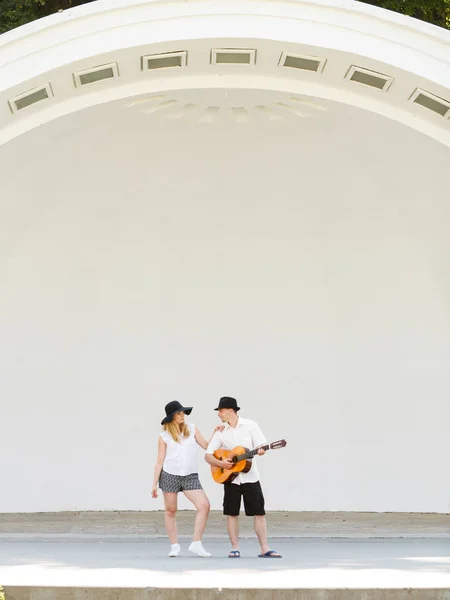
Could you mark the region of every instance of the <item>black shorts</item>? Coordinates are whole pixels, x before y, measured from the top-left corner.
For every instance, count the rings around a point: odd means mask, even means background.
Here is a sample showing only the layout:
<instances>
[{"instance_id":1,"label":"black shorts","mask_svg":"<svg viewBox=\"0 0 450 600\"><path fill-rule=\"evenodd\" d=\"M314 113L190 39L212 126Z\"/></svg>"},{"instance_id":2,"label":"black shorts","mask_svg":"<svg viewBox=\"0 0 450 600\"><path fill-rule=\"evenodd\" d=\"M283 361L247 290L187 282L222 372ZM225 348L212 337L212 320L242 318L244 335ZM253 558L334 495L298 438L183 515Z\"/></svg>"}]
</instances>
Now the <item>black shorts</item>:
<instances>
[{"instance_id":1,"label":"black shorts","mask_svg":"<svg viewBox=\"0 0 450 600\"><path fill-rule=\"evenodd\" d=\"M240 512L241 500L242 496L244 500L244 507L246 516L261 516L266 514L264 508L265 502L260 483L259 481L254 483L245 483L240 485L232 483L224 483L224 490L223 514L230 516L238 516Z\"/></svg>"}]
</instances>

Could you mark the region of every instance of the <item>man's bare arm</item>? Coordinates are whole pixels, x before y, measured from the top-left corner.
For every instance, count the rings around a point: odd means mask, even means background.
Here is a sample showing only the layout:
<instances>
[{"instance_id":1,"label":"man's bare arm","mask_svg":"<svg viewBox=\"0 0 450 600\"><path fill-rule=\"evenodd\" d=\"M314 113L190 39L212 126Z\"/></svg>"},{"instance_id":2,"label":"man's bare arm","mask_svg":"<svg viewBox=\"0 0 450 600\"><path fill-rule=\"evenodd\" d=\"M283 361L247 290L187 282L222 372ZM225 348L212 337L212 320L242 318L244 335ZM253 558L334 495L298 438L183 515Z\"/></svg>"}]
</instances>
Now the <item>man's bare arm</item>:
<instances>
[{"instance_id":1,"label":"man's bare arm","mask_svg":"<svg viewBox=\"0 0 450 600\"><path fill-rule=\"evenodd\" d=\"M205 457L206 462L212 466L215 466L227 469L231 469L232 468L234 463L233 463L231 459L227 459L219 460L215 458L213 454L209 454L207 453L206 452Z\"/></svg>"}]
</instances>

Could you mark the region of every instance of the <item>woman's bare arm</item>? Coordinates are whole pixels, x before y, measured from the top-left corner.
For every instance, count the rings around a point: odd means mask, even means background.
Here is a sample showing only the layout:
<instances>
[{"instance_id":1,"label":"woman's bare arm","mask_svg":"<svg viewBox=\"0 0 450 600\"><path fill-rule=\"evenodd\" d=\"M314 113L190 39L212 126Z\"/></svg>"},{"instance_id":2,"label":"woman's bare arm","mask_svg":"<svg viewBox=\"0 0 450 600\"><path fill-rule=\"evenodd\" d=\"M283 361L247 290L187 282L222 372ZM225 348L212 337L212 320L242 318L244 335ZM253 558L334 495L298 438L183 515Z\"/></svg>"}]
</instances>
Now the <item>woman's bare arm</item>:
<instances>
[{"instance_id":1,"label":"woman's bare arm","mask_svg":"<svg viewBox=\"0 0 450 600\"><path fill-rule=\"evenodd\" d=\"M162 469L166 453L166 444L160 435L158 438L158 452L157 459L154 471L154 477L152 489L152 497L156 498L158 496L157 492L157 488L159 479Z\"/></svg>"},{"instance_id":2,"label":"woman's bare arm","mask_svg":"<svg viewBox=\"0 0 450 600\"><path fill-rule=\"evenodd\" d=\"M195 439L200 446L204 449L206 450L213 436L216 431L221 431L225 428L224 427L223 425L218 425L213 431L210 440L207 442L196 426L195 431Z\"/></svg>"},{"instance_id":3,"label":"woman's bare arm","mask_svg":"<svg viewBox=\"0 0 450 600\"><path fill-rule=\"evenodd\" d=\"M206 450L207 446L208 448L208 443L203 436L197 427L195 429L195 439L199 446L204 449Z\"/></svg>"}]
</instances>

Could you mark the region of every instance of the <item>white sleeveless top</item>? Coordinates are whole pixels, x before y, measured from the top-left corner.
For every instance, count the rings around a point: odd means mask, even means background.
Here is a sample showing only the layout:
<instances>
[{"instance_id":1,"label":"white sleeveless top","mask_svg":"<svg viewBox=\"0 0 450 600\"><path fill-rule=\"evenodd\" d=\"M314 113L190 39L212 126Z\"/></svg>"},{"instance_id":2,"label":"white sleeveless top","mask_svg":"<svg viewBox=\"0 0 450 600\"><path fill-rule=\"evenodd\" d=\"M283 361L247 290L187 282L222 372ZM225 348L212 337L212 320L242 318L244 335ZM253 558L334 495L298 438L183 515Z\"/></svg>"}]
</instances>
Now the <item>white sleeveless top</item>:
<instances>
[{"instance_id":1,"label":"white sleeveless top","mask_svg":"<svg viewBox=\"0 0 450 600\"><path fill-rule=\"evenodd\" d=\"M195 440L195 424L188 424L190 432L190 436L186 438L181 434L179 442L175 442L169 432L165 431L159 433L166 444L166 454L162 469L169 474L184 476L198 472L197 463L197 444Z\"/></svg>"}]
</instances>

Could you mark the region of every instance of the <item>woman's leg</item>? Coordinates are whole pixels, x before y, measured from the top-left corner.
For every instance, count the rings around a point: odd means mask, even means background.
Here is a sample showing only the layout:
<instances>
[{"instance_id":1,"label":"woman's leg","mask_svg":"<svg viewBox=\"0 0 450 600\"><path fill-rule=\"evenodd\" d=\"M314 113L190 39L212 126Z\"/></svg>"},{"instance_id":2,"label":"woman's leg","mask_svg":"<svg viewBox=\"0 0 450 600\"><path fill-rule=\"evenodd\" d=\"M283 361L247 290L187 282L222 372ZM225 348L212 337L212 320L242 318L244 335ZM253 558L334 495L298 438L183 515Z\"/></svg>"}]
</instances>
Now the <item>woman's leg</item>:
<instances>
[{"instance_id":1,"label":"woman's leg","mask_svg":"<svg viewBox=\"0 0 450 600\"><path fill-rule=\"evenodd\" d=\"M185 495L194 505L197 510L195 521L193 541L201 541L206 525L210 509L210 504L208 498L203 490L183 490Z\"/></svg>"},{"instance_id":2,"label":"woman's leg","mask_svg":"<svg viewBox=\"0 0 450 600\"><path fill-rule=\"evenodd\" d=\"M177 505L177 492L164 492L165 516L165 522L166 528L170 543L174 544L178 543L178 539L176 519Z\"/></svg>"}]
</instances>

